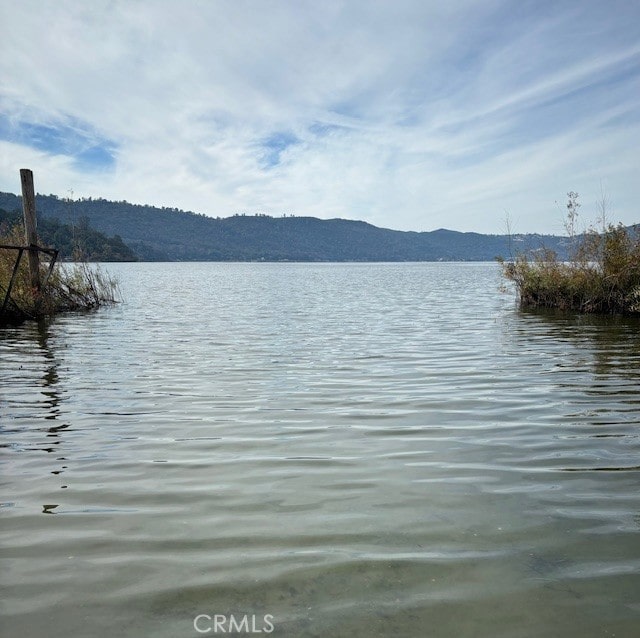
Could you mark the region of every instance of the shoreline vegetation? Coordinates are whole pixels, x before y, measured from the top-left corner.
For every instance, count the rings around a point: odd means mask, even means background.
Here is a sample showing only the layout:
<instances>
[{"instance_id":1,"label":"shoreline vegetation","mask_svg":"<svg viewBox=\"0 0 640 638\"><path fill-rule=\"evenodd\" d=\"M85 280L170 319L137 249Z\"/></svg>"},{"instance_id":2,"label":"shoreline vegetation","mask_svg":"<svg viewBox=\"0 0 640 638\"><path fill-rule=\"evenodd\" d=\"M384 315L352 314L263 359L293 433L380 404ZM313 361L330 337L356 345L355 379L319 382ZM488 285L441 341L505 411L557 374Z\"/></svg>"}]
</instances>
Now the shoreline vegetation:
<instances>
[{"instance_id":1,"label":"shoreline vegetation","mask_svg":"<svg viewBox=\"0 0 640 638\"><path fill-rule=\"evenodd\" d=\"M27 320L39 320L65 312L76 311L87 311L106 305L117 303L119 296L117 280L102 272L96 265L91 267L84 261L76 263L56 263L49 274L49 264L45 263L40 264L41 281L46 282L39 291L32 286L26 255L21 259L18 267L14 275L17 253L16 249L0 249L0 327L20 324ZM25 243L22 229L17 225L7 232L0 233L0 245L19 245ZM10 295L6 294L11 283Z\"/></svg>"},{"instance_id":2,"label":"shoreline vegetation","mask_svg":"<svg viewBox=\"0 0 640 638\"><path fill-rule=\"evenodd\" d=\"M562 261L553 250L545 248L516 254L508 261L503 258L498 258L506 279L515 283L521 308L550 308L568 312L629 315L640 315L640 225L627 228L621 224L615 225L606 220L606 198L598 204L601 214L599 230L592 227L580 234L575 233L579 206L578 193L568 192L567 215L565 226L569 239L568 261Z\"/></svg>"},{"instance_id":3,"label":"shoreline vegetation","mask_svg":"<svg viewBox=\"0 0 640 638\"><path fill-rule=\"evenodd\" d=\"M80 263L61 266L57 261L60 250L41 246L37 230L37 220L33 176L33 171L23 167L20 171L23 211L23 225L8 226L6 220L0 219L0 305L0 327L19 324L29 319L40 320L63 312L91 310L117 301L117 282L97 268L89 268L85 260L78 260L78 252L74 256ZM50 255L48 263L40 263L40 254ZM85 241L91 234L86 223L83 234ZM81 247L76 243L73 249Z\"/></svg>"}]
</instances>

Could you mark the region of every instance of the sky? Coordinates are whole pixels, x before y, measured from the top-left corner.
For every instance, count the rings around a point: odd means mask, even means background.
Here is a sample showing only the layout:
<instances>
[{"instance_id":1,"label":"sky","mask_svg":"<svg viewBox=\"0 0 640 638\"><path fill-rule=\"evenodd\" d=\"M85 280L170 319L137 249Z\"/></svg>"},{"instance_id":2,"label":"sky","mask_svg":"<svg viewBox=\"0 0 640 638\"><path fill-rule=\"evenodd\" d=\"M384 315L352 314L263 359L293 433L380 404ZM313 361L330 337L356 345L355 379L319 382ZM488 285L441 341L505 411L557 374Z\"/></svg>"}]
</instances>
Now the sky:
<instances>
[{"instance_id":1,"label":"sky","mask_svg":"<svg viewBox=\"0 0 640 638\"><path fill-rule=\"evenodd\" d=\"M441 228L488 233L514 232L563 233L568 191L580 193L580 224L596 223L603 199L611 222L640 223L640 3L636 0L95 0L0 0L0 191L20 193L19 168L32 168L38 192L72 198L95 197L188 210L220 218L239 213L357 219L391 229L425 231Z\"/></svg>"}]
</instances>

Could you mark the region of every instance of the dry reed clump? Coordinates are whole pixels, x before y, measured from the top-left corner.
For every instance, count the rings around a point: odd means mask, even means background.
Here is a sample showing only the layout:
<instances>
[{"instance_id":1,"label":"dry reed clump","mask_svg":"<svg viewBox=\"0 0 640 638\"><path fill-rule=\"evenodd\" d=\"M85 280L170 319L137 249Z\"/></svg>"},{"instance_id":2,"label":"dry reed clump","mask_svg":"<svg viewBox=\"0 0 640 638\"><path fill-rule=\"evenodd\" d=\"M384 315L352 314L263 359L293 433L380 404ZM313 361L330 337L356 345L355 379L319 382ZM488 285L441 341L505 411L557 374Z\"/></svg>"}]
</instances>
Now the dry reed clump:
<instances>
[{"instance_id":1,"label":"dry reed clump","mask_svg":"<svg viewBox=\"0 0 640 638\"><path fill-rule=\"evenodd\" d=\"M500 259L505 277L516 284L522 308L545 307L587 313L620 314L640 314L640 227L625 228L622 224L614 225L603 222L601 230L590 229L581 235L574 235L577 194L570 193L569 204L568 227L571 247L568 261L560 261L553 251L543 249L531 254L519 254L510 263Z\"/></svg>"},{"instance_id":2,"label":"dry reed clump","mask_svg":"<svg viewBox=\"0 0 640 638\"><path fill-rule=\"evenodd\" d=\"M86 263L66 264L56 264L46 284L39 293L32 289L29 275L27 255L25 251L16 275L8 302L0 318L0 325L19 323L27 319L37 319L67 311L90 310L106 304L116 303L118 296L117 281L103 273L96 267L89 267ZM11 278L18 251L11 249L0 249L0 310ZM0 244L11 245L21 245L25 243L22 231L18 226L0 234ZM45 263L41 265L41 281L45 280L49 265Z\"/></svg>"}]
</instances>

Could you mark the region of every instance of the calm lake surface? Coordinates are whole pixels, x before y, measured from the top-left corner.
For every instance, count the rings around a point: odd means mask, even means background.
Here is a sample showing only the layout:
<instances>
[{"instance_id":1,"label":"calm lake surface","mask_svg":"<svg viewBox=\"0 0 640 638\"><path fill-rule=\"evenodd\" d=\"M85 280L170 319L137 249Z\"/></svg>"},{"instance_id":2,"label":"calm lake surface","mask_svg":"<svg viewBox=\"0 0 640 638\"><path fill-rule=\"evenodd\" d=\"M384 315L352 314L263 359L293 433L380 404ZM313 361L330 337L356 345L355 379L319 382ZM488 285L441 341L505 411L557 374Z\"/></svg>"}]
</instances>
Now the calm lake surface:
<instances>
[{"instance_id":1,"label":"calm lake surface","mask_svg":"<svg viewBox=\"0 0 640 638\"><path fill-rule=\"evenodd\" d=\"M639 321L567 317L517 311L513 293L501 293L497 264L109 264L107 271L119 277L125 303L87 315L67 315L48 323L0 331L1 559L2 636L65 638L109 636L175 638L213 635L215 616L234 617L240 628L277 636L424 637L640 636L640 326Z\"/></svg>"}]
</instances>

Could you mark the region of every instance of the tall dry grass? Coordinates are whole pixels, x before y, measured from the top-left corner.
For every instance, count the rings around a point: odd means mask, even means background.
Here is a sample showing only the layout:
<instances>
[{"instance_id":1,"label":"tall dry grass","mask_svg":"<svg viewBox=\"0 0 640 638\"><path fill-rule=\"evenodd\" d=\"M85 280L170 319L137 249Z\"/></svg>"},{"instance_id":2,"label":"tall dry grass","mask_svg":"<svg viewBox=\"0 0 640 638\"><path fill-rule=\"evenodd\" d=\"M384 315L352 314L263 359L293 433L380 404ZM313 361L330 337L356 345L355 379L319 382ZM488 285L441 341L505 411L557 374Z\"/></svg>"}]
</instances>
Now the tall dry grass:
<instances>
[{"instance_id":1,"label":"tall dry grass","mask_svg":"<svg viewBox=\"0 0 640 638\"><path fill-rule=\"evenodd\" d=\"M64 264L56 264L45 286L38 292L32 289L28 268L28 261L26 253L24 253L14 282L9 301L0 319L0 324L14 324L29 319L37 319L67 311L90 310L106 304L115 303L119 297L117 281L104 273L96 266L90 266L86 263ZM0 310L12 274L18 251L11 249L0 249ZM11 245L24 245L23 230L18 226L0 233L0 244ZM48 268L48 263L41 263L41 281L44 281Z\"/></svg>"},{"instance_id":2,"label":"tall dry grass","mask_svg":"<svg viewBox=\"0 0 640 638\"><path fill-rule=\"evenodd\" d=\"M500 259L505 277L516 284L522 308L545 307L585 313L622 314L640 314L640 226L628 228L608 223L603 215L601 227L597 230L592 227L580 235L575 232L577 209L577 194L572 192L569 196L567 225L569 240L569 261L561 261L553 251L542 249L533 253L517 255L509 261Z\"/></svg>"}]
</instances>

